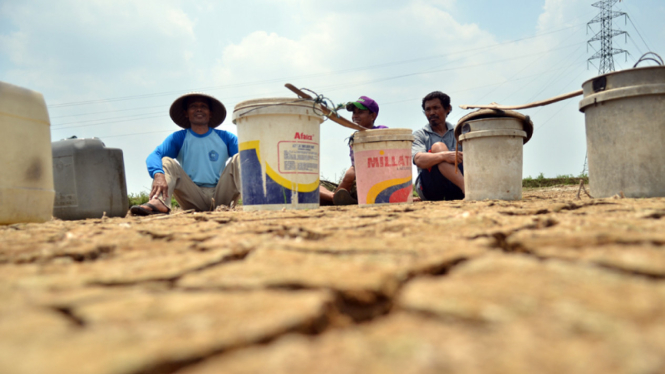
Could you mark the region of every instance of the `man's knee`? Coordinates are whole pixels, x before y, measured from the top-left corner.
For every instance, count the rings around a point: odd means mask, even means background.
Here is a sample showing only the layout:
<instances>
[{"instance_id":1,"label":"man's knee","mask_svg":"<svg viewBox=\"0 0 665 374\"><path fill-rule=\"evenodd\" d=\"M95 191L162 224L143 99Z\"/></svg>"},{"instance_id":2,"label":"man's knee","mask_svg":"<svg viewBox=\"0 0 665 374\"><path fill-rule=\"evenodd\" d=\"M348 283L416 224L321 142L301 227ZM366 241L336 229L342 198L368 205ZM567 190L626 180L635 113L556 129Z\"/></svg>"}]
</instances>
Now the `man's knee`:
<instances>
[{"instance_id":1,"label":"man's knee","mask_svg":"<svg viewBox=\"0 0 665 374\"><path fill-rule=\"evenodd\" d=\"M240 162L239 153L233 155L231 159L230 163L232 163L238 167Z\"/></svg>"},{"instance_id":2,"label":"man's knee","mask_svg":"<svg viewBox=\"0 0 665 374\"><path fill-rule=\"evenodd\" d=\"M352 166L346 171L344 178L345 179L354 181L356 177L355 168L356 167Z\"/></svg>"},{"instance_id":3,"label":"man's knee","mask_svg":"<svg viewBox=\"0 0 665 374\"><path fill-rule=\"evenodd\" d=\"M162 168L167 175L175 176L179 174L178 172L181 167L179 163L175 160L169 157L163 157L162 160Z\"/></svg>"},{"instance_id":4,"label":"man's knee","mask_svg":"<svg viewBox=\"0 0 665 374\"><path fill-rule=\"evenodd\" d=\"M164 168L168 168L174 166L172 165L177 165L177 162L173 159L169 157L163 157L162 160L162 167Z\"/></svg>"},{"instance_id":5,"label":"man's knee","mask_svg":"<svg viewBox=\"0 0 665 374\"><path fill-rule=\"evenodd\" d=\"M446 152L450 150L448 148L445 144L441 142L438 142L433 144L431 149L432 153Z\"/></svg>"}]
</instances>

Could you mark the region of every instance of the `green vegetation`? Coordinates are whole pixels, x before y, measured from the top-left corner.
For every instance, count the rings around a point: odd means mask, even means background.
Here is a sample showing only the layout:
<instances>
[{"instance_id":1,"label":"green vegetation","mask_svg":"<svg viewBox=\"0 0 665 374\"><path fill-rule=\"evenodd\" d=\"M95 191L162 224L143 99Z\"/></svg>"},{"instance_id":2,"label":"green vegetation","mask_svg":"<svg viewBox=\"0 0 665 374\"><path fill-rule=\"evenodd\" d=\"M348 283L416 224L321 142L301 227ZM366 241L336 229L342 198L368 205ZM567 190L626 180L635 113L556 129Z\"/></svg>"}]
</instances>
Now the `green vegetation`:
<instances>
[{"instance_id":1,"label":"green vegetation","mask_svg":"<svg viewBox=\"0 0 665 374\"><path fill-rule=\"evenodd\" d=\"M588 184L588 177L586 174L577 176L569 175L557 175L556 178L545 178L542 172L538 177L534 178L530 177L524 178L522 184L524 188L538 188L554 186L559 185L578 185L581 178L585 184Z\"/></svg>"},{"instance_id":2,"label":"green vegetation","mask_svg":"<svg viewBox=\"0 0 665 374\"><path fill-rule=\"evenodd\" d=\"M523 188L536 188L549 187L559 185L578 185L580 180L583 179L585 184L589 183L587 174L577 176L569 175L558 175L554 178L545 178L542 172L538 177L532 178L531 176L524 178L522 184ZM140 193L128 195L129 201L129 206L143 204L149 201L148 195L145 191ZM333 192L337 186L336 183L321 179L321 185ZM172 196L171 201L173 207L179 207L179 205ZM418 197L414 184L413 195L414 197ZM241 199L238 205L242 204Z\"/></svg>"}]
</instances>

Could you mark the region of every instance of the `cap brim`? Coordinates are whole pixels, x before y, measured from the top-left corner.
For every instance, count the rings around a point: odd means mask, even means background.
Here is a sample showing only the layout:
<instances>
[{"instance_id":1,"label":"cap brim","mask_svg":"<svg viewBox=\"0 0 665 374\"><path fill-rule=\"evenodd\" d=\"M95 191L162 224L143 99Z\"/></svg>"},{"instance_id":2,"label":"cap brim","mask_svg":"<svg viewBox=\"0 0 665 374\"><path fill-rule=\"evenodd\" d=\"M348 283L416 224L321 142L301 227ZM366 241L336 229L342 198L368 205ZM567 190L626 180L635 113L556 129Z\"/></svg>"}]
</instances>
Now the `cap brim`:
<instances>
[{"instance_id":1,"label":"cap brim","mask_svg":"<svg viewBox=\"0 0 665 374\"><path fill-rule=\"evenodd\" d=\"M226 116L226 110L223 104L215 98L209 95L201 93L190 93L182 96L175 100L171 106L169 111L171 119L179 126L183 128L190 128L191 126L189 120L185 115L186 108L185 105L188 99L192 97L199 97L208 99L210 103L211 116L209 124L209 127L215 128L222 124Z\"/></svg>"},{"instance_id":2,"label":"cap brim","mask_svg":"<svg viewBox=\"0 0 665 374\"><path fill-rule=\"evenodd\" d=\"M354 108L357 108L363 110L369 110L367 107L362 104L358 102L348 102L346 106L347 111L353 112Z\"/></svg>"}]
</instances>

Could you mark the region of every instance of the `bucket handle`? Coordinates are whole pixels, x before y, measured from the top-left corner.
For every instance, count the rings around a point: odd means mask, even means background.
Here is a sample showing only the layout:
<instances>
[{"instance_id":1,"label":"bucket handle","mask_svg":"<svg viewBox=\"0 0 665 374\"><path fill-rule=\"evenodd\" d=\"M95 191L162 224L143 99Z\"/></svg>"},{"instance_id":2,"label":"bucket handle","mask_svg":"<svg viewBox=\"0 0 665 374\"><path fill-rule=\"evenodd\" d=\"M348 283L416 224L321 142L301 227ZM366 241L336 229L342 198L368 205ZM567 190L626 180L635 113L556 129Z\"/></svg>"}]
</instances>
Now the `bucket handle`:
<instances>
[{"instance_id":1,"label":"bucket handle","mask_svg":"<svg viewBox=\"0 0 665 374\"><path fill-rule=\"evenodd\" d=\"M648 52L643 55L640 58L635 64L632 68L636 68L640 63L648 60L656 62L659 66L661 66L665 65L665 61L663 61L662 57L657 54L653 52ZM656 57L649 56L652 55Z\"/></svg>"},{"instance_id":2,"label":"bucket handle","mask_svg":"<svg viewBox=\"0 0 665 374\"><path fill-rule=\"evenodd\" d=\"M331 100L311 90L305 88L299 89L291 84L287 83L285 87L295 93L301 98L313 102L313 109L316 113L318 107L325 117L345 127L353 129L357 131L363 131L367 129L346 119L337 113L337 108ZM313 97L302 91L307 91L313 94L316 97Z\"/></svg>"}]
</instances>

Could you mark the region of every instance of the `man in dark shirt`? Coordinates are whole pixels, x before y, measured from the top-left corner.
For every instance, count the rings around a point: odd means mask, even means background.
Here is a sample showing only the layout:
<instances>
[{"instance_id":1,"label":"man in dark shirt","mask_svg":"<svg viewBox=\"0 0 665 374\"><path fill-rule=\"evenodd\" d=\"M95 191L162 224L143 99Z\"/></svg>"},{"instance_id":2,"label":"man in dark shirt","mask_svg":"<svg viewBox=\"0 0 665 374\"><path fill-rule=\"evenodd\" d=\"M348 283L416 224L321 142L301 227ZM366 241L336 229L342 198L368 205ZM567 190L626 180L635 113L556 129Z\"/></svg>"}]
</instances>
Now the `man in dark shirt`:
<instances>
[{"instance_id":1,"label":"man in dark shirt","mask_svg":"<svg viewBox=\"0 0 665 374\"><path fill-rule=\"evenodd\" d=\"M464 198L463 153L458 151L457 160L459 170L455 170L455 148L457 144L454 134L454 126L445 120L452 110L449 96L439 91L435 91L427 95L422 101L422 108L429 122L424 128L414 132L414 141L412 147L413 162L418 168L418 176L415 187L417 192L422 200L460 200Z\"/></svg>"}]
</instances>

